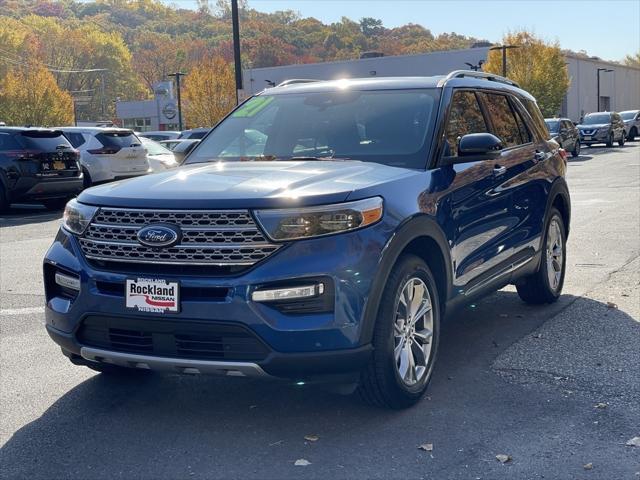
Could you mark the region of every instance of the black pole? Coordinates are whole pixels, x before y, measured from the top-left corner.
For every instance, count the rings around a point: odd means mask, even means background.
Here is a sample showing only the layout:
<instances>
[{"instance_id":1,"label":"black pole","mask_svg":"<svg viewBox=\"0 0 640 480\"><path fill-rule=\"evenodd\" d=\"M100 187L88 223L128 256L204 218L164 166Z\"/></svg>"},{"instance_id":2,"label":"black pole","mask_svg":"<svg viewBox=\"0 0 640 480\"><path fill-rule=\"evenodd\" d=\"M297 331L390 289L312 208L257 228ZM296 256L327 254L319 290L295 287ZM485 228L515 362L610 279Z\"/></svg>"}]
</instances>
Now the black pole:
<instances>
[{"instance_id":1,"label":"black pole","mask_svg":"<svg viewBox=\"0 0 640 480\"><path fill-rule=\"evenodd\" d=\"M178 126L180 131L184 130L183 129L182 111L181 102L181 89L180 78L186 75L186 73L180 72L176 72L171 74L168 74L168 76L176 78L177 100L178 106Z\"/></svg>"},{"instance_id":2,"label":"black pole","mask_svg":"<svg viewBox=\"0 0 640 480\"><path fill-rule=\"evenodd\" d=\"M181 104L181 93L180 78L181 76L179 72L176 75L177 98L178 106L178 122L179 130L182 131L183 129L182 111Z\"/></svg>"},{"instance_id":3,"label":"black pole","mask_svg":"<svg viewBox=\"0 0 640 480\"><path fill-rule=\"evenodd\" d=\"M507 57L506 50L507 52L507 47L508 46L504 45L500 48L502 48L502 76L506 78L507 74Z\"/></svg>"},{"instance_id":4,"label":"black pole","mask_svg":"<svg viewBox=\"0 0 640 480\"><path fill-rule=\"evenodd\" d=\"M232 14L233 41L234 57L235 78L236 88L236 103L239 103L238 91L243 89L241 62L240 45L239 24L239 20L237 0L231 0Z\"/></svg>"},{"instance_id":5,"label":"black pole","mask_svg":"<svg viewBox=\"0 0 640 480\"><path fill-rule=\"evenodd\" d=\"M600 112L600 74L601 70L599 67L597 70L597 100L596 98L597 104L597 111Z\"/></svg>"}]
</instances>

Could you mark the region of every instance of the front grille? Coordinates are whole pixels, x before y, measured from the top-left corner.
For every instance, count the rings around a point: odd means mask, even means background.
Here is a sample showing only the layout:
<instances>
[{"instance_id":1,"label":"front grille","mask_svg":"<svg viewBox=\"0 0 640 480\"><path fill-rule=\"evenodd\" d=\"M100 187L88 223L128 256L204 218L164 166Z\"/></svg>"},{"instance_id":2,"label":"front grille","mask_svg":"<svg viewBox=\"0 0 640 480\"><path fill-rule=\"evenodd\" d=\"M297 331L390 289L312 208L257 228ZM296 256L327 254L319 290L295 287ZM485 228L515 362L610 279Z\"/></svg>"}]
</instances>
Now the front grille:
<instances>
[{"instance_id":1,"label":"front grille","mask_svg":"<svg viewBox=\"0 0 640 480\"><path fill-rule=\"evenodd\" d=\"M77 333L77 338L80 344L119 352L178 358L204 360L261 361L269 354L269 348L252 332L244 326L209 322L167 320L163 318L132 319L98 316L90 316L84 320Z\"/></svg>"},{"instance_id":2,"label":"front grille","mask_svg":"<svg viewBox=\"0 0 640 480\"><path fill-rule=\"evenodd\" d=\"M228 266L237 265L251 266L278 250L279 245L269 243L260 231L248 211L244 210L199 211L139 210L110 208L100 208L88 228L80 239L80 246L86 258L98 261L167 264L206 265ZM182 237L179 244L164 248L153 248L140 244L137 239L138 230L151 224L169 224L179 227L182 232Z\"/></svg>"}]
</instances>

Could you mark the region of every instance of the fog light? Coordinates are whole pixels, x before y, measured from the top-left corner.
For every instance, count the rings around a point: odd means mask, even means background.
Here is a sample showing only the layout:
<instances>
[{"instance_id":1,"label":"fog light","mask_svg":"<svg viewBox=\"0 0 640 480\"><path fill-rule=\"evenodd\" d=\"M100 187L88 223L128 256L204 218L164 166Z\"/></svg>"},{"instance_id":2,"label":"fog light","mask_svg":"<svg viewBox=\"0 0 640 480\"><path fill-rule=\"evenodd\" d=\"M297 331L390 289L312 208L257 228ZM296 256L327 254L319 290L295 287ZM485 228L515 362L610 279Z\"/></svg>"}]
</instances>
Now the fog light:
<instances>
[{"instance_id":1,"label":"fog light","mask_svg":"<svg viewBox=\"0 0 640 480\"><path fill-rule=\"evenodd\" d=\"M324 286L323 282L318 284L299 286L294 287L273 289L257 290L252 293L252 297L253 301L261 302L276 301L314 297L314 296L321 295L324 291Z\"/></svg>"},{"instance_id":2,"label":"fog light","mask_svg":"<svg viewBox=\"0 0 640 480\"><path fill-rule=\"evenodd\" d=\"M60 286L72 290L80 291L80 280L79 278L64 274L60 272L55 272L55 282Z\"/></svg>"}]
</instances>

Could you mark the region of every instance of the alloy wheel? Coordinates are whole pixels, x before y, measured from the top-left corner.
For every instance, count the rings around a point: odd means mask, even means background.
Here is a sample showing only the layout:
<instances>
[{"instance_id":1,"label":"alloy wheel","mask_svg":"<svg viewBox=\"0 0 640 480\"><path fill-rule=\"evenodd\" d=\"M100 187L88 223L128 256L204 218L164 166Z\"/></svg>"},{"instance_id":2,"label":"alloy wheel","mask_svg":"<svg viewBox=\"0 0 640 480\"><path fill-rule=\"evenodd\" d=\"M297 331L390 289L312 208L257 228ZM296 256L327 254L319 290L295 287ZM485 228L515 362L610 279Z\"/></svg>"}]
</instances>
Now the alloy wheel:
<instances>
[{"instance_id":1,"label":"alloy wheel","mask_svg":"<svg viewBox=\"0 0 640 480\"><path fill-rule=\"evenodd\" d=\"M434 325L431 295L424 281L416 277L412 277L403 286L397 301L394 328L394 356L397 370L402 381L409 386L415 385L423 379L427 372L432 350L432 341Z\"/></svg>"},{"instance_id":2,"label":"alloy wheel","mask_svg":"<svg viewBox=\"0 0 640 480\"><path fill-rule=\"evenodd\" d=\"M547 272L549 287L555 292L559 289L562 274L563 260L563 240L560 225L557 219L553 218L550 222L547 235L546 250Z\"/></svg>"}]
</instances>

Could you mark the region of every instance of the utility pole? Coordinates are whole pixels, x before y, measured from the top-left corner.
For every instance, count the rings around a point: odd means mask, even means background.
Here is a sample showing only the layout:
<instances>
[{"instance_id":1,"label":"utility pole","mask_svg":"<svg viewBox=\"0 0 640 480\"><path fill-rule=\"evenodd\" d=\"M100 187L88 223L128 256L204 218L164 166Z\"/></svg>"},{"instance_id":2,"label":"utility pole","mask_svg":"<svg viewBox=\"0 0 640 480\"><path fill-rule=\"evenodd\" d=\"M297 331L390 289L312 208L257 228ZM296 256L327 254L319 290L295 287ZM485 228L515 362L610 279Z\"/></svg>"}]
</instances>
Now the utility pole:
<instances>
[{"instance_id":1,"label":"utility pole","mask_svg":"<svg viewBox=\"0 0 640 480\"><path fill-rule=\"evenodd\" d=\"M490 48L490 50L501 50L502 52L502 76L505 77L507 76L507 49L511 49L518 48L520 47L517 45L503 45L499 46L495 46Z\"/></svg>"},{"instance_id":2,"label":"utility pole","mask_svg":"<svg viewBox=\"0 0 640 480\"><path fill-rule=\"evenodd\" d=\"M176 81L177 96L178 108L178 126L180 131L184 130L183 129L182 111L181 104L181 92L180 79L182 76L186 76L186 73L180 72L176 72L168 75L170 77L175 77Z\"/></svg>"},{"instance_id":3,"label":"utility pole","mask_svg":"<svg viewBox=\"0 0 640 480\"><path fill-rule=\"evenodd\" d=\"M608 73L613 71L612 69L602 68L597 68L597 111L599 112L601 111L600 100L600 73L603 72Z\"/></svg>"},{"instance_id":4,"label":"utility pole","mask_svg":"<svg viewBox=\"0 0 640 480\"><path fill-rule=\"evenodd\" d=\"M236 86L236 104L239 104L239 90L242 90L243 86L242 78L240 45L239 24L239 17L237 0L231 0L232 14L233 43L234 57L235 80Z\"/></svg>"},{"instance_id":5,"label":"utility pole","mask_svg":"<svg viewBox=\"0 0 640 480\"><path fill-rule=\"evenodd\" d=\"M103 70L99 73L101 73L101 120L105 120L106 111L105 104L105 70Z\"/></svg>"}]
</instances>

